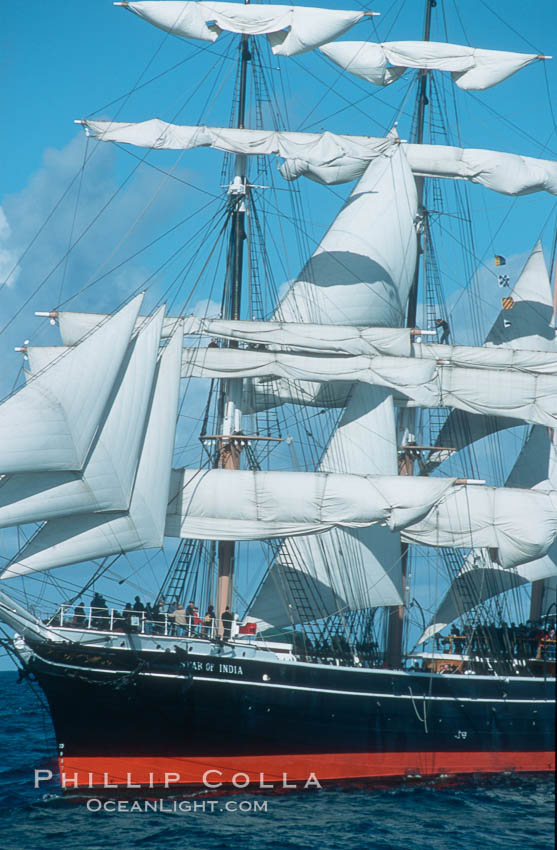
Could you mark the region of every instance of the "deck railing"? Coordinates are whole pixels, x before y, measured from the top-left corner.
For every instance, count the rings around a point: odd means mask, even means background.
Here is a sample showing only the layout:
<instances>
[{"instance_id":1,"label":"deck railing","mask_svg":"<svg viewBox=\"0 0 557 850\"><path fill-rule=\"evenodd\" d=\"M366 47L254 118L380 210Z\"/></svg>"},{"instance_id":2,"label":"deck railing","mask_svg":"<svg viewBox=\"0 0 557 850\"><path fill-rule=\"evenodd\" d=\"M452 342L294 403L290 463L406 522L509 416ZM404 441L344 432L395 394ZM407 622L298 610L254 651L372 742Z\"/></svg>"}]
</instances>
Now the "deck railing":
<instances>
[{"instance_id":1,"label":"deck railing","mask_svg":"<svg viewBox=\"0 0 557 850\"><path fill-rule=\"evenodd\" d=\"M218 623L214 617L209 624L197 616L178 616L174 613L162 612L150 618L145 611L121 611L111 608L101 608L90 606L83 606L76 614L75 605L61 605L54 615L41 618L49 625L86 630L99 630L122 633L170 636L189 636L210 639L216 639L219 635ZM236 619L223 624L224 638L235 637L240 629Z\"/></svg>"}]
</instances>

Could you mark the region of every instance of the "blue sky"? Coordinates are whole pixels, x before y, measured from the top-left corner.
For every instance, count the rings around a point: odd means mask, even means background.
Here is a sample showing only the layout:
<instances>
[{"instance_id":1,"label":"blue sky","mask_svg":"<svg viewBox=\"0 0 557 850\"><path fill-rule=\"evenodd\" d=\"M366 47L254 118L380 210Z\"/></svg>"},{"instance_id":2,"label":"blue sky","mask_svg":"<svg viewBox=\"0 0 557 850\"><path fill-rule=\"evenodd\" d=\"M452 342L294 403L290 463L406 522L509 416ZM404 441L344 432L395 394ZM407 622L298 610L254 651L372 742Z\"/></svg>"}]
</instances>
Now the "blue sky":
<instances>
[{"instance_id":1,"label":"blue sky","mask_svg":"<svg viewBox=\"0 0 557 850\"><path fill-rule=\"evenodd\" d=\"M140 120L155 116L184 123L227 124L232 83L230 58L222 58L232 37L222 37L213 46L170 37L109 2L76 5L69 1L48 3L31 0L23 7L4 8L2 110L8 132L3 133L0 166L3 216L0 220L0 270L5 273L23 252L82 164L86 143L82 131L72 123L76 117L100 116L123 120ZM22 331L27 338L37 327L30 318L33 309L49 307L53 295L72 295L95 273L100 249L122 259L144 244L148 235L160 233L185 210L193 212L219 190L220 155L202 150L178 156L174 153L149 153L147 161L163 169L175 168L179 176L197 188L167 180L164 201L157 197L130 234L129 230L142 206L160 189L161 174L142 165L91 231L29 307ZM268 77L276 87L284 86L284 124L292 129L383 134L398 116L401 137L408 136L411 95L402 103L408 88L406 77L385 91L338 73L318 55L308 54L290 59L269 58ZM454 93L461 122L448 121L453 138L460 137L463 145L557 158L557 136L547 92L557 93L557 62L537 63L487 92L465 93L453 87L446 74L439 77L451 99ZM71 233L75 237L135 165L143 152L133 148L129 153L90 144L86 154L93 153L77 204L78 179L30 251L10 289L3 313L9 318L65 252ZM543 0L528 8L516 1L460 4L446 0L434 9L432 37L443 41L445 17L449 40L478 46L557 55L557 45L553 45L557 12L553 3ZM474 208L477 259L489 262L493 253L524 254L541 234L550 251L554 197L542 194L514 200L471 186L469 197ZM370 5L382 15L357 26L343 38L399 39L420 38L422 27L422 3L399 0ZM314 245L348 191L342 187L331 190L301 182L296 185L310 199L306 225ZM90 299L114 308L132 287L117 275L110 286L100 285L78 300L86 308ZM125 267L126 280L143 280L170 250L167 243ZM448 287L464 285L455 245L442 254ZM131 90L178 62L180 67L125 97ZM0 336L17 342L20 325L14 322ZM283 273L283 281L297 272L295 260ZM179 235L191 233L186 223Z\"/></svg>"},{"instance_id":2,"label":"blue sky","mask_svg":"<svg viewBox=\"0 0 557 850\"><path fill-rule=\"evenodd\" d=\"M232 38L223 36L210 47L168 36L105 0L78 4L71 0L29 0L24 4L4 5L2 35L2 113L5 121L0 162L0 279L17 264L19 268L2 291L0 350L4 365L0 378L1 395L10 391L22 361L12 348L28 338L37 343L58 341L50 326L33 318L33 310L47 310L88 286L69 306L73 309L110 310L149 280L153 304L168 288L177 305L183 303L187 287L182 255L150 279L181 242L210 243L211 229L201 230L204 214L216 211L221 190L221 156L215 152L150 153L146 161L173 174L171 178L136 161L132 154L86 141L82 130L72 122L79 117L108 117L119 120L142 120L156 116L180 123L229 124L232 59L224 57ZM404 78L386 91L342 76L317 55L307 54L291 60L268 57L268 78L283 93L284 127L382 135L398 116L400 136L408 137L411 96L403 103L409 84ZM461 123L448 122L451 135L467 147L486 147L557 160L557 132L549 95L557 93L557 61L535 64L486 93L454 92ZM540 235L549 255L555 219L555 198L544 193L514 200L477 187L470 187L469 196L475 223L477 286L485 326L490 326L499 297L492 259L493 252L507 255L513 274ZM557 6L548 0L526 6L517 0L459 3L455 0L438 0L431 38L445 40L445 19L449 41L484 47L557 55ZM365 4L382 15L359 25L343 38L381 40L421 38L423 5L415 0L385 2ZM300 181L295 187L306 197L305 244L311 251L351 187L329 189ZM457 243L447 237L439 253L449 297L470 285ZM276 260L276 285L293 277L302 265L292 230L287 223L286 248ZM91 283L184 218L182 227L96 283ZM217 298L212 279L200 284L192 301ZM70 243L87 227L91 227L66 261L62 259ZM445 76L444 88L450 104L454 89ZM91 156L84 178L78 176L85 156ZM178 67L147 85L142 85L174 65ZM340 2L337 8L359 8L359 4ZM9 543L8 532L0 532L0 543ZM278 197L287 196L277 177ZM447 211L454 211L450 190ZM55 206L70 184L65 200ZM105 204L106 212L92 223ZM37 295L31 293L45 280Z\"/></svg>"}]
</instances>

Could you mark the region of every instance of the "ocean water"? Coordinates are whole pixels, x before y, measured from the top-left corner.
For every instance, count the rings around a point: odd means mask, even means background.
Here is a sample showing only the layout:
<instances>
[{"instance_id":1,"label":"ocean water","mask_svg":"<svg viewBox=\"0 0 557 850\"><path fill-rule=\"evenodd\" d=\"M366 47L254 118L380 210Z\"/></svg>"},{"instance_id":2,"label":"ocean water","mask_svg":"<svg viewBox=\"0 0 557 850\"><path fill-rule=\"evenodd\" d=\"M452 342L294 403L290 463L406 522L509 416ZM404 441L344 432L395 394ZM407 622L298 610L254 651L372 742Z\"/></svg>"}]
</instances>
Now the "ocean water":
<instances>
[{"instance_id":1,"label":"ocean water","mask_svg":"<svg viewBox=\"0 0 557 850\"><path fill-rule=\"evenodd\" d=\"M317 848L324 850L492 850L551 850L554 846L554 781L552 777L504 777L476 783L469 781L458 785L428 784L367 789L303 791L263 796L243 794L189 798L185 795L163 800L163 811L144 811L144 800L134 804L132 799L119 799L124 811L91 811L99 807L95 800L61 798L54 783L36 790L33 784L35 768L52 768L57 753L51 723L35 689L26 680L18 685L16 673L0 673L0 850L60 850L64 847L80 850L129 850L133 847L144 847L154 850L183 847L224 848L231 850L271 850ZM117 797L105 801L114 809L118 804Z\"/></svg>"}]
</instances>

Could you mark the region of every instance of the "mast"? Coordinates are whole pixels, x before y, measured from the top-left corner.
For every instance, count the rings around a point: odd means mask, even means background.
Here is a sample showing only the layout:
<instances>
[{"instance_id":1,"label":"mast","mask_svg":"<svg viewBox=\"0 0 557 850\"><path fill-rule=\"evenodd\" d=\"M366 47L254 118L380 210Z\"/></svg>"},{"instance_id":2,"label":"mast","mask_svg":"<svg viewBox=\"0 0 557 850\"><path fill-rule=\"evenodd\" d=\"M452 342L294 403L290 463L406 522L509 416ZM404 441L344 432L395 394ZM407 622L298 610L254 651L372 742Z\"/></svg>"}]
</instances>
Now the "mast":
<instances>
[{"instance_id":1,"label":"mast","mask_svg":"<svg viewBox=\"0 0 557 850\"><path fill-rule=\"evenodd\" d=\"M409 545L401 541L401 593L403 604L388 609L388 617L385 662L388 667L400 667L402 662L402 643L405 607L408 589L407 582ZM421 227L417 233L417 250L416 265L412 284L409 295L406 327L416 328L417 302L421 260L423 252ZM423 144L426 107L429 103L427 95L428 71L424 69L420 71L419 87L416 108L416 131L414 143ZM416 450L403 450L398 453L398 475L413 475ZM425 7L424 32L423 41L430 41L432 9L437 5L436 0L426 0ZM423 217L425 213L423 205L424 189L424 177L415 177L418 203L418 214ZM415 411L409 414L415 418Z\"/></svg>"},{"instance_id":2,"label":"mast","mask_svg":"<svg viewBox=\"0 0 557 850\"><path fill-rule=\"evenodd\" d=\"M427 96L428 70L422 69L420 73L419 91L416 107L416 135L413 141L417 144L423 144L425 117L425 109L429 102ZM409 296L407 319L407 327L416 327L417 302L419 279L420 257L423 253L422 238L420 230L418 230L417 238L418 248L418 255L414 277ZM423 41L429 41L431 28L431 11L437 4L437 0L426 0L426 4ZM416 185L418 197L418 212L420 216L424 215L423 203L424 187L424 177L416 177Z\"/></svg>"},{"instance_id":3,"label":"mast","mask_svg":"<svg viewBox=\"0 0 557 850\"><path fill-rule=\"evenodd\" d=\"M240 319L243 269L243 245L245 237L246 197L247 188L245 155L236 154L234 166L234 179L228 190L232 204L230 252L230 288L224 307L224 318L236 320ZM241 442L230 437L241 430L241 411L242 379L227 380L223 388L223 402L217 464L219 468L235 470L240 469ZM218 560L216 614L219 634L223 633L222 614L232 601L235 549L235 541L218 541ZM240 71L237 127L243 130L245 123L247 84L247 67L251 57L249 49L249 35L243 34L240 43ZM233 340L228 343L230 347L238 347L238 342Z\"/></svg>"}]
</instances>

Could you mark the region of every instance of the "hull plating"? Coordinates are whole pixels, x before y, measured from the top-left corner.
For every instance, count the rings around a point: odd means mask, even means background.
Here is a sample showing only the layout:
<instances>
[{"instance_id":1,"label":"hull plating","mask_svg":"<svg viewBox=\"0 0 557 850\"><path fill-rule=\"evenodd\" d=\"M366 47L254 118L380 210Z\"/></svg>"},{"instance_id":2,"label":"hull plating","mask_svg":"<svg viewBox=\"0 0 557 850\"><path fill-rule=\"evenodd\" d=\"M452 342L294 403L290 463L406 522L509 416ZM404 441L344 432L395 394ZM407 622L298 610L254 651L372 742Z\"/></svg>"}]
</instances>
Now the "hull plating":
<instances>
[{"instance_id":1,"label":"hull plating","mask_svg":"<svg viewBox=\"0 0 557 850\"><path fill-rule=\"evenodd\" d=\"M554 681L542 678L448 675L435 675L285 662L270 654L268 660L170 651L138 651L46 644L36 648L30 665L49 701L60 748L62 777L68 787L189 785L234 784L238 774L251 786L255 783L305 783L312 774L319 781L511 771L546 771L554 769Z\"/></svg>"}]
</instances>

